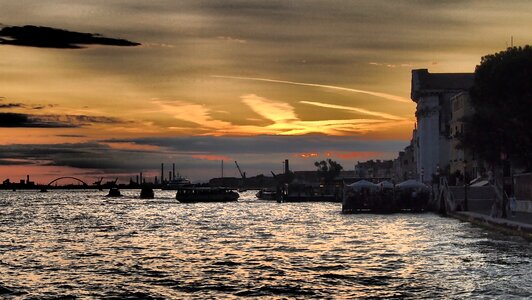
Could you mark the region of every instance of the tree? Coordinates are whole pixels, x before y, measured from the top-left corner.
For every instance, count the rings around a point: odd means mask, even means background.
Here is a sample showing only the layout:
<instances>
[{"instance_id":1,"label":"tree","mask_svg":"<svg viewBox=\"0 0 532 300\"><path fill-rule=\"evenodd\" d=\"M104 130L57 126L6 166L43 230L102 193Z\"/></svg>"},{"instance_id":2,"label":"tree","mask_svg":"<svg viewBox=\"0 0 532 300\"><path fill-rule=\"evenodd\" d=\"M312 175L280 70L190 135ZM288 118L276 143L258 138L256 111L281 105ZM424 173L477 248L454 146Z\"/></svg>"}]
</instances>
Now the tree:
<instances>
[{"instance_id":1,"label":"tree","mask_svg":"<svg viewBox=\"0 0 532 300\"><path fill-rule=\"evenodd\" d=\"M340 164L335 161L334 161L329 158L329 159L316 162L313 164L319 169L317 170L319 177L324 179L325 183L329 183L333 181L340 173L340 172L343 168Z\"/></svg>"},{"instance_id":2,"label":"tree","mask_svg":"<svg viewBox=\"0 0 532 300\"><path fill-rule=\"evenodd\" d=\"M476 66L474 84L471 90L471 103L475 113L468 118L464 119L465 129L461 141L461 146L475 154L481 159L493 164L499 164L502 157L507 157L514 166L519 166L531 170L532 162L532 47L528 45L523 47L513 47L501 52L482 57L480 65Z\"/></svg>"},{"instance_id":3,"label":"tree","mask_svg":"<svg viewBox=\"0 0 532 300\"><path fill-rule=\"evenodd\" d=\"M461 140L460 146L474 153L479 159L490 163L493 167L493 177L495 181L496 200L493 213L501 217L506 217L506 207L507 199L503 191L512 189L508 186L505 186L503 177L509 175L510 165L523 167L530 172L532 165L532 104L532 47L528 46L522 47L513 47L501 52L483 57L475 70L474 84L471 90L471 103L475 113L468 118L464 119L465 130Z\"/></svg>"}]
</instances>

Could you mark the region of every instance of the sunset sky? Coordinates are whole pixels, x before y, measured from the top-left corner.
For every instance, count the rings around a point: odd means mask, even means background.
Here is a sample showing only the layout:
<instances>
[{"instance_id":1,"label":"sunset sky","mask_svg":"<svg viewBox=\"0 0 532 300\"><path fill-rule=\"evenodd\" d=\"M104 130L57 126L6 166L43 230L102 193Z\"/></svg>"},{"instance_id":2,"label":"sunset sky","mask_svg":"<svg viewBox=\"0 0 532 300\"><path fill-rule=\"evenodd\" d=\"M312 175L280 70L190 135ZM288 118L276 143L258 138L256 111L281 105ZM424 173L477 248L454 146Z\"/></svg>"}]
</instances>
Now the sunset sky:
<instances>
[{"instance_id":1,"label":"sunset sky","mask_svg":"<svg viewBox=\"0 0 532 300\"><path fill-rule=\"evenodd\" d=\"M336 0L318 1L190 0L186 1L94 0L0 1L0 180L17 181L29 173L35 181L43 182L61 176L77 176L89 180L102 176L127 178L141 171L151 177L159 174L160 163L175 163L180 173L197 182L220 176L220 159L226 160L226 176L238 176L234 160L250 175L281 171L283 159L291 159L292 170L312 170L314 161L332 157L350 171L358 160L391 159L408 144L414 125L415 104L410 99L411 69L427 68L432 72L473 72L483 55L504 50L514 36L514 45L532 44L532 1L422 1ZM25 25L53 28L57 36L40 35ZM79 40L61 30L85 34Z\"/></svg>"}]
</instances>

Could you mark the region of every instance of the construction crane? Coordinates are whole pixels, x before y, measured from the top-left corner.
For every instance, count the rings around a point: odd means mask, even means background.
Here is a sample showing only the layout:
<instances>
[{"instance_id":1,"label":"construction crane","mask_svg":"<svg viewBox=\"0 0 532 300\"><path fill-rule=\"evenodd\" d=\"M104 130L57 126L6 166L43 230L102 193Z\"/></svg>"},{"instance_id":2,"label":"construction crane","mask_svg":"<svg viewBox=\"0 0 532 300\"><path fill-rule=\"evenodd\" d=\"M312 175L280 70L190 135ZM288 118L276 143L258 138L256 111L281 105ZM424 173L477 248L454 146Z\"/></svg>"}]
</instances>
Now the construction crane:
<instances>
[{"instance_id":1,"label":"construction crane","mask_svg":"<svg viewBox=\"0 0 532 300\"><path fill-rule=\"evenodd\" d=\"M246 172L242 172L240 167L237 162L236 160L235 163L235 164L242 178L242 179L246 179Z\"/></svg>"},{"instance_id":2,"label":"construction crane","mask_svg":"<svg viewBox=\"0 0 532 300\"><path fill-rule=\"evenodd\" d=\"M101 178L93 183L93 185L100 186L103 179L103 177L101 177Z\"/></svg>"}]
</instances>

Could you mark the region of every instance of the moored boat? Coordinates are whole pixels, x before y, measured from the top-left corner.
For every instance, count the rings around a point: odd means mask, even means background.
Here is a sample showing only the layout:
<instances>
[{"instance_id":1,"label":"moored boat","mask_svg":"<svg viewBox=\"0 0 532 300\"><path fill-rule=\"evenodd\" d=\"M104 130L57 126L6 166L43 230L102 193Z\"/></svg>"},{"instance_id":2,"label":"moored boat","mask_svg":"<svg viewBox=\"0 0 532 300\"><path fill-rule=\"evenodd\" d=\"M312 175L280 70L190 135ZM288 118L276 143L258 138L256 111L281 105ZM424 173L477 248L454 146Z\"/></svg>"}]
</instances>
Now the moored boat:
<instances>
[{"instance_id":1,"label":"moored boat","mask_svg":"<svg viewBox=\"0 0 532 300\"><path fill-rule=\"evenodd\" d=\"M237 201L239 197L238 193L227 188L221 187L179 187L176 192L176 199L180 202L184 203L201 202L228 202Z\"/></svg>"}]
</instances>

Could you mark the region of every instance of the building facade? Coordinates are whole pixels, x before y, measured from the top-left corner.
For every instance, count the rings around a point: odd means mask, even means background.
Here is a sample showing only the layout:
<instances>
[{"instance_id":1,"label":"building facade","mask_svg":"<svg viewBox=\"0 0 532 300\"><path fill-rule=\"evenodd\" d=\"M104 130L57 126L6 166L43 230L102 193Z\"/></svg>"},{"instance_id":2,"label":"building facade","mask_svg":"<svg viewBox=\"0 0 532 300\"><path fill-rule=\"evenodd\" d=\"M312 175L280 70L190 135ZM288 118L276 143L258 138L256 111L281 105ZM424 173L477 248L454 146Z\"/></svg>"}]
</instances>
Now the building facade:
<instances>
[{"instance_id":1,"label":"building facade","mask_svg":"<svg viewBox=\"0 0 532 300\"><path fill-rule=\"evenodd\" d=\"M464 118L473 115L473 109L470 103L469 93L465 92L461 92L451 97L451 111L450 134L450 162L449 160L450 167L450 174L466 174L470 180L478 176L477 164L473 155L469 151L465 151L457 147L460 141L460 139L464 131Z\"/></svg>"},{"instance_id":2,"label":"building facade","mask_svg":"<svg viewBox=\"0 0 532 300\"><path fill-rule=\"evenodd\" d=\"M474 77L473 73L429 73L427 69L412 70L412 75L411 98L417 104L416 109L417 129L414 135L414 149L418 180L428 183L432 182L432 176L441 170L449 167L451 143L450 134L451 130L452 108L451 98L460 93L468 92L472 85Z\"/></svg>"}]
</instances>

